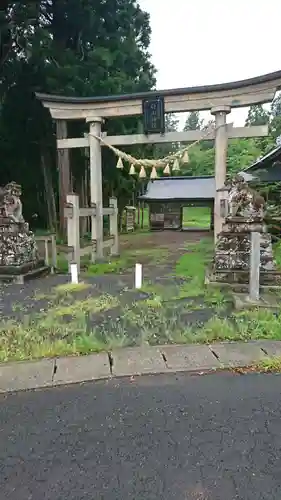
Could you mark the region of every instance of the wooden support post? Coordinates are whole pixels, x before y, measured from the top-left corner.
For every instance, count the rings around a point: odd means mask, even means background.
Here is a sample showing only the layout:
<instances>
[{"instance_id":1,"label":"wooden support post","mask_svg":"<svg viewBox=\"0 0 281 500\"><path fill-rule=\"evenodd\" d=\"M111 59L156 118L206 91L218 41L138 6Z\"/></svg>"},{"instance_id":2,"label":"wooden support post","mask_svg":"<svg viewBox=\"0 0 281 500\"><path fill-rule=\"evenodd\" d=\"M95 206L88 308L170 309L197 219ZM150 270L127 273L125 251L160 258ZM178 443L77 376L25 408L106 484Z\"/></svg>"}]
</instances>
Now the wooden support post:
<instances>
[{"instance_id":1,"label":"wooden support post","mask_svg":"<svg viewBox=\"0 0 281 500\"><path fill-rule=\"evenodd\" d=\"M48 267L49 265L49 257L48 238L45 238L44 242L45 258L45 263Z\"/></svg>"},{"instance_id":2,"label":"wooden support post","mask_svg":"<svg viewBox=\"0 0 281 500\"><path fill-rule=\"evenodd\" d=\"M139 229L140 223L140 203L138 200L137 211L137 225Z\"/></svg>"},{"instance_id":3,"label":"wooden support post","mask_svg":"<svg viewBox=\"0 0 281 500\"><path fill-rule=\"evenodd\" d=\"M250 300L254 302L258 302L260 295L259 291L260 287L260 233L256 232L252 232L251 235L250 271L249 290L249 296Z\"/></svg>"},{"instance_id":4,"label":"wooden support post","mask_svg":"<svg viewBox=\"0 0 281 500\"><path fill-rule=\"evenodd\" d=\"M119 255L119 244L118 223L118 210L117 199L116 197L112 197L109 199L109 203L110 207L114 208L114 213L109 215L110 233L110 235L114 236L114 241L112 246L110 250L111 255Z\"/></svg>"},{"instance_id":5,"label":"wooden support post","mask_svg":"<svg viewBox=\"0 0 281 500\"><path fill-rule=\"evenodd\" d=\"M59 228L61 235L65 236L66 232L66 226L67 222L64 216L64 206L66 202L67 195L70 191L70 166L69 149L61 149L57 151L57 161L59 177L59 209L60 219ZM58 140L67 138L67 120L56 120L56 134Z\"/></svg>"},{"instance_id":6,"label":"wooden support post","mask_svg":"<svg viewBox=\"0 0 281 500\"><path fill-rule=\"evenodd\" d=\"M228 106L223 106L223 105L211 109L211 114L215 116L216 133L215 142L215 176L216 194L214 212L214 237L216 241L218 235L222 229L223 219L220 214L220 202L221 196L218 190L222 188L225 183L226 177L226 162L227 158L228 136L226 122L226 116L232 109Z\"/></svg>"},{"instance_id":7,"label":"wooden support post","mask_svg":"<svg viewBox=\"0 0 281 500\"><path fill-rule=\"evenodd\" d=\"M51 244L52 262L52 266L51 271L53 274L56 268L57 270L57 255L56 238L56 234L52 234L51 237Z\"/></svg>"},{"instance_id":8,"label":"wooden support post","mask_svg":"<svg viewBox=\"0 0 281 500\"><path fill-rule=\"evenodd\" d=\"M141 205L141 229L145 228L144 227L144 202L142 202Z\"/></svg>"},{"instance_id":9,"label":"wooden support post","mask_svg":"<svg viewBox=\"0 0 281 500\"><path fill-rule=\"evenodd\" d=\"M97 260L103 260L103 203L102 180L102 170L101 147L100 141L93 136L101 137L101 128L102 118L94 117L86 120L91 123L90 124L89 144L90 148L90 185L91 203L96 205L96 212L95 217L92 217L92 240L96 247L96 256Z\"/></svg>"},{"instance_id":10,"label":"wooden support post","mask_svg":"<svg viewBox=\"0 0 281 500\"><path fill-rule=\"evenodd\" d=\"M79 218L79 196L75 194L67 194L67 203L72 206L72 217L68 216L67 223L67 240L68 246L73 247L72 262L76 263L78 268L78 273L80 270L80 241Z\"/></svg>"}]
</instances>

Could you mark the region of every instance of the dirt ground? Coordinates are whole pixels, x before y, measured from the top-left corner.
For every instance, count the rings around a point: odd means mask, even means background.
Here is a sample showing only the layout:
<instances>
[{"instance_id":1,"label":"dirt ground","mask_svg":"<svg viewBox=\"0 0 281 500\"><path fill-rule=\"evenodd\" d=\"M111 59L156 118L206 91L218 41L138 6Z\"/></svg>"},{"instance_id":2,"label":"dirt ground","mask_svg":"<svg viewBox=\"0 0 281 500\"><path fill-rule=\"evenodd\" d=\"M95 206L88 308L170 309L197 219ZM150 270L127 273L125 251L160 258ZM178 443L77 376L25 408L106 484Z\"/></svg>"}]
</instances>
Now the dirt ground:
<instances>
[{"instance_id":1,"label":"dirt ground","mask_svg":"<svg viewBox=\"0 0 281 500\"><path fill-rule=\"evenodd\" d=\"M118 347L170 344L203 343L221 340L246 340L267 338L280 340L280 316L268 311L253 311L236 314L227 292L205 286L206 263L211 261L213 254L212 233L205 231L165 232L129 234L120 236L120 257L88 266L80 276L79 284L73 287L68 274L56 274L31 281L23 285L12 284L5 286L0 284L0 361L7 361L89 353L99 351L110 351ZM135 289L134 270L136 262L143 263L143 285L141 289Z\"/></svg>"},{"instance_id":2,"label":"dirt ground","mask_svg":"<svg viewBox=\"0 0 281 500\"><path fill-rule=\"evenodd\" d=\"M123 234L120 238L120 253L122 256L122 251L131 250L129 251L138 250L141 248L148 249L163 248L167 249L169 253L177 255L183 252L189 242L198 242L207 237L211 237L212 233L209 231L154 231L156 232L151 232L135 234Z\"/></svg>"},{"instance_id":3,"label":"dirt ground","mask_svg":"<svg viewBox=\"0 0 281 500\"><path fill-rule=\"evenodd\" d=\"M149 248L162 247L168 248L172 251L182 248L189 242L199 241L203 238L209 237L212 233L209 231L200 231L159 231L135 234L133 233L125 235L121 235L120 242L121 254L123 249L128 250L138 249L141 247Z\"/></svg>"},{"instance_id":4,"label":"dirt ground","mask_svg":"<svg viewBox=\"0 0 281 500\"><path fill-rule=\"evenodd\" d=\"M188 293L186 297L181 294L189 280L178 276L175 271L178 260L182 255L188 253L188 244L204 240L211 234L207 232L162 232L121 235L121 255L125 260L125 268L120 271L94 275L84 274L80 277L82 289L69 289L69 275L58 274L35 280L22 286L13 284L0 287L0 360L22 359L63 354L85 353L110 348L135 345L185 342L186 335L190 339L190 328L204 325L215 313L213 306L197 293ZM143 263L143 290L136 290L134 286L134 262ZM128 254L131 260L127 262Z\"/></svg>"}]
</instances>

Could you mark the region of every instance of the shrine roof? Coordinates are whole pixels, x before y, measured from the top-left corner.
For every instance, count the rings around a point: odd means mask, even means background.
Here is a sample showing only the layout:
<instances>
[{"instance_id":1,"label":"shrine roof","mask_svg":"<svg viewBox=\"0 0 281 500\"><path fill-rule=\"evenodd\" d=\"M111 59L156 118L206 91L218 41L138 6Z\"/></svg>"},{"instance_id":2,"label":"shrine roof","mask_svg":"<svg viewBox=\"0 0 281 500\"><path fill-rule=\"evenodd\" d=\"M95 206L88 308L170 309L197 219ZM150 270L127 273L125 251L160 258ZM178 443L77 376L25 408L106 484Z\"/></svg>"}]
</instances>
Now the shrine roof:
<instances>
[{"instance_id":1,"label":"shrine roof","mask_svg":"<svg viewBox=\"0 0 281 500\"><path fill-rule=\"evenodd\" d=\"M163 177L158 179L150 180L148 183L146 193L138 198L145 201L185 201L189 200L194 201L202 201L206 200L210 201L214 200L215 194L215 179L213 176L189 177L182 176L184 177Z\"/></svg>"},{"instance_id":2,"label":"shrine roof","mask_svg":"<svg viewBox=\"0 0 281 500\"><path fill-rule=\"evenodd\" d=\"M268 153L259 159L243 171L247 176L253 176L253 178L247 180L254 180L255 177L264 182L281 182L281 146L278 146L272 150Z\"/></svg>"}]
</instances>

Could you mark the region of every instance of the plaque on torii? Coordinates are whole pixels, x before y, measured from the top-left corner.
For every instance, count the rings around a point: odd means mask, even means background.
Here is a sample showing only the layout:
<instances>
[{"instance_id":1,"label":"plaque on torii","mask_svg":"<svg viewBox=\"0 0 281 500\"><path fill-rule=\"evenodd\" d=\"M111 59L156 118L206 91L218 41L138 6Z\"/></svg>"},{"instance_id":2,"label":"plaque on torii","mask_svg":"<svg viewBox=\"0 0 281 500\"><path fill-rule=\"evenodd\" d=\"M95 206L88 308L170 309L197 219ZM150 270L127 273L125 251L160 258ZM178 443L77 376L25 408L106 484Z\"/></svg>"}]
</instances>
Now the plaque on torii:
<instances>
[{"instance_id":1,"label":"plaque on torii","mask_svg":"<svg viewBox=\"0 0 281 500\"><path fill-rule=\"evenodd\" d=\"M143 99L142 103L143 117L143 124L144 134L147 135L154 133L165 134L165 112L164 97L155 97L153 98Z\"/></svg>"}]
</instances>

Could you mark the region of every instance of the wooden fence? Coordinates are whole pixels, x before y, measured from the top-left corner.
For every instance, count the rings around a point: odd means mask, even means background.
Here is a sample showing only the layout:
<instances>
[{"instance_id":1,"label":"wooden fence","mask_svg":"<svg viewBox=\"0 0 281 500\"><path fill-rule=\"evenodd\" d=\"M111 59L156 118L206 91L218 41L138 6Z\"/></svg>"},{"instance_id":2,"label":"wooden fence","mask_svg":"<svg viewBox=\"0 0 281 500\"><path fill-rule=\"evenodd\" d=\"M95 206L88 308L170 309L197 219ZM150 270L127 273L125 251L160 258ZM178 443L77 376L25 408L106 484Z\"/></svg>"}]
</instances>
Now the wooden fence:
<instances>
[{"instance_id":1,"label":"wooden fence","mask_svg":"<svg viewBox=\"0 0 281 500\"><path fill-rule=\"evenodd\" d=\"M67 244L70 251L68 253L68 258L69 262L75 262L80 270L80 261L82 256L89 255L93 264L97 259L97 244L102 246L103 250L109 247L111 256L118 255L119 251L118 224L118 212L117 199L114 197L110 198L109 203L109 207L103 207L102 214L97 214L96 205L94 204L90 207L79 207L79 196L76 194L69 194L67 197L67 202L64 209L64 215L67 219ZM91 217L91 221L92 239L91 244L85 247L81 247L80 236L80 217ZM109 218L110 232L109 239L100 241L98 242L96 238L97 232L97 224L103 223L103 216L108 214ZM98 220L98 217L101 217L102 221Z\"/></svg>"},{"instance_id":2,"label":"wooden fence","mask_svg":"<svg viewBox=\"0 0 281 500\"><path fill-rule=\"evenodd\" d=\"M38 249L40 258L44 259L45 264L51 268L51 273L54 273L57 267L57 254L56 237L56 233L44 234L46 235L35 236L35 240L37 244Z\"/></svg>"}]
</instances>

